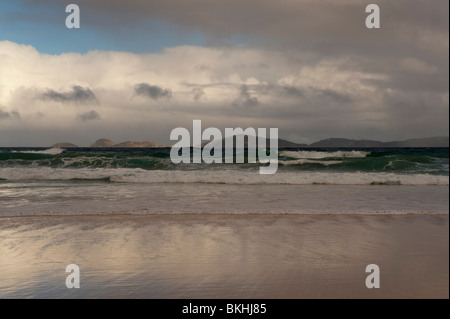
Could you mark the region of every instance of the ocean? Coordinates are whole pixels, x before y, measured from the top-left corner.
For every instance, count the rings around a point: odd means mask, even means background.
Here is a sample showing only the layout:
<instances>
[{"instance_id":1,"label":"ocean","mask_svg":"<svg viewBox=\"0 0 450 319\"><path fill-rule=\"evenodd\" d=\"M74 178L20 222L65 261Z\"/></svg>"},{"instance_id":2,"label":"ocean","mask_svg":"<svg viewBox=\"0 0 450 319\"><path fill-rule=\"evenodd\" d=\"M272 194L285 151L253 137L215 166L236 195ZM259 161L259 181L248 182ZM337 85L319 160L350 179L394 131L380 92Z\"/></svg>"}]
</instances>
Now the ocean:
<instances>
[{"instance_id":1,"label":"ocean","mask_svg":"<svg viewBox=\"0 0 450 319\"><path fill-rule=\"evenodd\" d=\"M90 149L2 148L0 155L0 298L265 298L448 298L449 240L449 168L448 149L280 149L278 171L272 175L259 175L260 164L173 164L169 158L170 149ZM381 289L366 289L366 270L368 264L378 264L381 274ZM80 268L80 289L66 288L66 265L75 264Z\"/></svg>"},{"instance_id":2,"label":"ocean","mask_svg":"<svg viewBox=\"0 0 450 319\"><path fill-rule=\"evenodd\" d=\"M52 149L38 148L0 148L0 215L60 214L131 214L224 213L240 214L277 213L303 214L308 213L343 214L378 213L393 214L416 213L448 213L449 157L449 148L351 149L280 149L278 171L272 175L259 175L260 164L172 164L170 157L170 148L137 149L99 148Z\"/></svg>"}]
</instances>

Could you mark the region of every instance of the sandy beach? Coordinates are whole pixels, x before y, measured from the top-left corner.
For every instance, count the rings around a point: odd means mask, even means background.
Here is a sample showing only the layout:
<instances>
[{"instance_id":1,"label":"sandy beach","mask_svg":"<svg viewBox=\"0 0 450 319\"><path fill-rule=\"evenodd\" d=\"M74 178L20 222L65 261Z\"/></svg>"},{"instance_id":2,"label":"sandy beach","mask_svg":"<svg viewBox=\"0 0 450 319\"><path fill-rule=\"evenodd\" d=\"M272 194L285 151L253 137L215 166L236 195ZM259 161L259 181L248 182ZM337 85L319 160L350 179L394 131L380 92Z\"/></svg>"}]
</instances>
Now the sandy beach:
<instances>
[{"instance_id":1,"label":"sandy beach","mask_svg":"<svg viewBox=\"0 0 450 319\"><path fill-rule=\"evenodd\" d=\"M236 215L226 214L204 215L152 215L142 216L112 215L106 216L86 214L75 216L0 217L0 298L449 298L449 215L289 215ZM380 289L368 289L365 285L365 266L374 263L380 267ZM80 267L81 289L67 289L65 267L72 263Z\"/></svg>"}]
</instances>

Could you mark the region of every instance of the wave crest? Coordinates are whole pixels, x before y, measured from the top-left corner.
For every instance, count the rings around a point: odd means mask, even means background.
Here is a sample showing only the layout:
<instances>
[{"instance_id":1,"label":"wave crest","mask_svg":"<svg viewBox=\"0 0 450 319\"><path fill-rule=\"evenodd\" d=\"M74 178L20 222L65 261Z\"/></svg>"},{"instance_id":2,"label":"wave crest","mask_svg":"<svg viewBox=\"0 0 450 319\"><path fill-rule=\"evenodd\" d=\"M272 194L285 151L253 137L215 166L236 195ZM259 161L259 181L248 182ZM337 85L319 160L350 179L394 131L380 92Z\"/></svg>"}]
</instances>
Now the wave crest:
<instances>
[{"instance_id":1,"label":"wave crest","mask_svg":"<svg viewBox=\"0 0 450 319\"><path fill-rule=\"evenodd\" d=\"M280 152L280 156L300 159L314 159L337 158L364 158L368 156L371 152L352 150L354 151L336 151L332 152L310 151L284 151Z\"/></svg>"},{"instance_id":2,"label":"wave crest","mask_svg":"<svg viewBox=\"0 0 450 319\"><path fill-rule=\"evenodd\" d=\"M52 148L48 149L39 151L31 151L33 150L25 151L12 151L12 153L32 154L37 154L52 155L56 155L60 154L64 152L64 149L58 148Z\"/></svg>"}]
</instances>

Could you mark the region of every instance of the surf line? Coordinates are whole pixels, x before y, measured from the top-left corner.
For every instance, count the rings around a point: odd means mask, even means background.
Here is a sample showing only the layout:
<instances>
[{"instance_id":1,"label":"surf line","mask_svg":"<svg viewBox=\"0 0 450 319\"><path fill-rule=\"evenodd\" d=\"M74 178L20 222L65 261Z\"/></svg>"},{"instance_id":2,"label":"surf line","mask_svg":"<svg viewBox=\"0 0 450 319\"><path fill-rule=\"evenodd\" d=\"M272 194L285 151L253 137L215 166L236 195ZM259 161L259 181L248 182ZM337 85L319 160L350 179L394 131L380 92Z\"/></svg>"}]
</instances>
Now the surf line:
<instances>
[{"instance_id":1,"label":"surf line","mask_svg":"<svg viewBox=\"0 0 450 319\"><path fill-rule=\"evenodd\" d=\"M245 163L245 158L244 150L247 150L247 163L254 163L269 164L259 168L259 174L275 174L278 168L278 128L270 128L270 137L267 137L267 133L266 128L259 128L256 130L250 127L244 130L241 128L225 128L224 133L224 139L221 131L217 128L211 127L207 128L202 132L201 120L193 120L192 141L191 145L191 135L188 129L179 127L172 130L170 136L170 141L178 140L178 142L172 146L170 153L171 160L174 164L185 163L191 163L191 146L192 148L192 163L203 163L210 164L223 162L223 148L225 151L225 163L234 163L235 158L237 163ZM270 145L270 153L267 154L267 145L268 141ZM201 141L210 141L203 145ZM247 145L245 145L245 138L247 138ZM236 154L233 153L236 148Z\"/></svg>"}]
</instances>

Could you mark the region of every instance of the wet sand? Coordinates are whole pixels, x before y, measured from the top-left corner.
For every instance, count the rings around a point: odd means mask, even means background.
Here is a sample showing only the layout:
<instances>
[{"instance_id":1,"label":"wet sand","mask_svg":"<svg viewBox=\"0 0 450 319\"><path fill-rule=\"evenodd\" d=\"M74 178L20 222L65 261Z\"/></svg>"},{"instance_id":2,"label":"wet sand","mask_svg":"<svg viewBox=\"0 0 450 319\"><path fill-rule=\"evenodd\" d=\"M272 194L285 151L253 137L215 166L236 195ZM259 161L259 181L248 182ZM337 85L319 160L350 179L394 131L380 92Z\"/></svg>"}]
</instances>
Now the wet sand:
<instances>
[{"instance_id":1,"label":"wet sand","mask_svg":"<svg viewBox=\"0 0 450 319\"><path fill-rule=\"evenodd\" d=\"M279 215L183 214L179 215L112 215L0 217L0 298L449 298L449 215ZM81 272L81 289L67 289L65 285L66 276L65 269L68 264L78 264ZM365 269L368 264L378 264L381 273L379 289L368 289L365 285L366 276Z\"/></svg>"}]
</instances>

